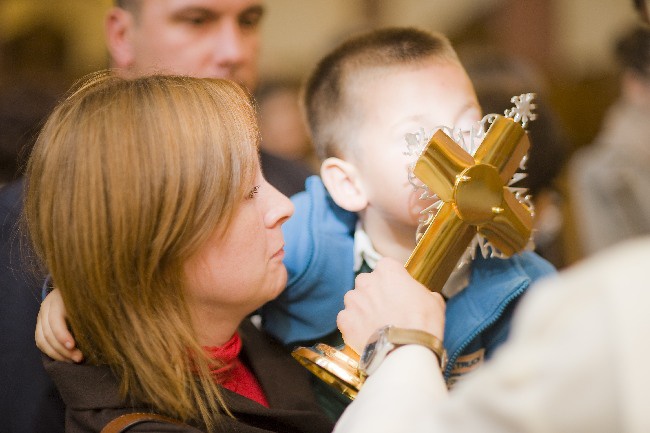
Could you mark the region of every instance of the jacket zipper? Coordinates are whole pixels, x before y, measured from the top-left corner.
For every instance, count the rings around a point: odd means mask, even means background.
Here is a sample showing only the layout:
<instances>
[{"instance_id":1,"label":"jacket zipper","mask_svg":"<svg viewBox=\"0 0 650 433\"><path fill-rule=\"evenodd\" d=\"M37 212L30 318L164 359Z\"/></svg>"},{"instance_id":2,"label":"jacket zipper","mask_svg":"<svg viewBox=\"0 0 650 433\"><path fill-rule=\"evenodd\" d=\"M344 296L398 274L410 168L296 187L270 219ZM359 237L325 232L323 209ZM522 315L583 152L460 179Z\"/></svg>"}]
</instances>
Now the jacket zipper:
<instances>
[{"instance_id":1,"label":"jacket zipper","mask_svg":"<svg viewBox=\"0 0 650 433\"><path fill-rule=\"evenodd\" d=\"M455 352L448 359L443 375L445 382L447 382L450 377L453 366L460 355L473 340L486 329L492 325L498 320L500 319L504 311L510 304L513 300L522 295L530 283L524 283L507 297L505 302L504 302L496 313L492 315L490 320L485 322L471 334Z\"/></svg>"}]
</instances>

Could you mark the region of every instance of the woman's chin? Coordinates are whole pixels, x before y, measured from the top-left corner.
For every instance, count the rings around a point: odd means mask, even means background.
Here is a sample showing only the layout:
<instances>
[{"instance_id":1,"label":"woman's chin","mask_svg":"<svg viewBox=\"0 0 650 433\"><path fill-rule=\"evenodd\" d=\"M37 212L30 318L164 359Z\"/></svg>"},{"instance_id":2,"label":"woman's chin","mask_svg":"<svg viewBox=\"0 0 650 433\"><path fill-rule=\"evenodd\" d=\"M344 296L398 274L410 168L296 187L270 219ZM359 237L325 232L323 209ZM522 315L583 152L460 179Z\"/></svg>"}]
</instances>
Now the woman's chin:
<instances>
[{"instance_id":1,"label":"woman's chin","mask_svg":"<svg viewBox=\"0 0 650 433\"><path fill-rule=\"evenodd\" d=\"M276 289L274 294L270 300L272 300L276 298L283 292L286 287L288 279L288 274L286 269L283 265L283 270L281 271L281 275L278 277Z\"/></svg>"}]
</instances>

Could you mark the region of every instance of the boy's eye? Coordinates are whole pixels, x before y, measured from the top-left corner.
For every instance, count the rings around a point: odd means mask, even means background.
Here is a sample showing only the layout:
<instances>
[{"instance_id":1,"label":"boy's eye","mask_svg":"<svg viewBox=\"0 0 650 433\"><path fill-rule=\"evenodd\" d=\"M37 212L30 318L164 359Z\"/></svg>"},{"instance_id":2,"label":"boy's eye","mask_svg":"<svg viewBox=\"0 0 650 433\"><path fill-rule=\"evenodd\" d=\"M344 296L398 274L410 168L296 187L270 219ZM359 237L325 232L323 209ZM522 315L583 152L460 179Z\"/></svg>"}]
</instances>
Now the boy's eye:
<instances>
[{"instance_id":1,"label":"boy's eye","mask_svg":"<svg viewBox=\"0 0 650 433\"><path fill-rule=\"evenodd\" d=\"M253 199L255 195L259 192L260 186L258 185L256 186L254 186L249 192L247 196L247 199Z\"/></svg>"}]
</instances>

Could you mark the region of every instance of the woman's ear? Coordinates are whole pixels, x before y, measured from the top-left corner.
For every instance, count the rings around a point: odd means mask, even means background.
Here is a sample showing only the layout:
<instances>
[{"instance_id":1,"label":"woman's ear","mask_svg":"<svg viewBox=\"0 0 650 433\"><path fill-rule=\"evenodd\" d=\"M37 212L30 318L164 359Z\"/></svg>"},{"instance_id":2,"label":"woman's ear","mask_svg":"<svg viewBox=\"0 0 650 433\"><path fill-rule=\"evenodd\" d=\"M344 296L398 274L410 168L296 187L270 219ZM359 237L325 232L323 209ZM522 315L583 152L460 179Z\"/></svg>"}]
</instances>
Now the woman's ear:
<instances>
[{"instance_id":1,"label":"woman's ear","mask_svg":"<svg viewBox=\"0 0 650 433\"><path fill-rule=\"evenodd\" d=\"M134 49L131 36L130 34L135 23L132 13L124 9L117 7L111 9L106 17L105 26L108 48L112 62L111 66L126 70L134 63Z\"/></svg>"},{"instance_id":2,"label":"woman's ear","mask_svg":"<svg viewBox=\"0 0 650 433\"><path fill-rule=\"evenodd\" d=\"M360 176L358 171L354 165L335 157L329 157L322 163L320 173L323 183L337 205L346 210L353 212L359 212L365 209L368 204L367 196L361 182Z\"/></svg>"}]
</instances>

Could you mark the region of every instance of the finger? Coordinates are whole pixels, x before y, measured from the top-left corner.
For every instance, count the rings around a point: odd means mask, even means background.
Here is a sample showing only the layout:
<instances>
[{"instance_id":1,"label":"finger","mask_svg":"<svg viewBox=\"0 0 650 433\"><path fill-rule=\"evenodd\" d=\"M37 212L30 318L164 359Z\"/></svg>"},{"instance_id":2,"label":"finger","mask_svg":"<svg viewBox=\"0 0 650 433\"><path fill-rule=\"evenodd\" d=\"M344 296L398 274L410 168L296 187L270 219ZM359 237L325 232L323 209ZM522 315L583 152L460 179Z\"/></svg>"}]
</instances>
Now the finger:
<instances>
[{"instance_id":1,"label":"finger","mask_svg":"<svg viewBox=\"0 0 650 433\"><path fill-rule=\"evenodd\" d=\"M75 346L75 342L73 337L69 330L66 322L64 316L57 314L49 314L48 318L49 318L48 322L52 332L52 334L57 341L68 350L73 350Z\"/></svg>"},{"instance_id":2,"label":"finger","mask_svg":"<svg viewBox=\"0 0 650 433\"><path fill-rule=\"evenodd\" d=\"M360 351L363 347L365 343L363 321L361 321L355 316L351 314L346 310L342 310L337 316L337 324L342 335L344 343L353 349L357 353L361 353Z\"/></svg>"},{"instance_id":3,"label":"finger","mask_svg":"<svg viewBox=\"0 0 650 433\"><path fill-rule=\"evenodd\" d=\"M61 361L65 361L65 357L62 356L51 344L48 340L44 326L45 319L46 315L47 305L43 304L40 310L37 318L37 322L35 336L36 344L39 349L48 356L56 360Z\"/></svg>"},{"instance_id":4,"label":"finger","mask_svg":"<svg viewBox=\"0 0 650 433\"><path fill-rule=\"evenodd\" d=\"M35 334L34 336L36 345L39 350L44 351L43 348L44 336L43 338L42 332L40 326L40 310L39 313L37 317L37 323L35 329Z\"/></svg>"},{"instance_id":5,"label":"finger","mask_svg":"<svg viewBox=\"0 0 650 433\"><path fill-rule=\"evenodd\" d=\"M79 354L76 354L71 350L65 347L56 337L51 327L51 310L49 304L44 304L42 309L41 322L41 329L45 342L44 347L41 348L46 354L56 360L70 362L75 361L79 358Z\"/></svg>"},{"instance_id":6,"label":"finger","mask_svg":"<svg viewBox=\"0 0 650 433\"><path fill-rule=\"evenodd\" d=\"M360 273L355 279L355 286L354 290L360 291L364 291L370 284L372 278L372 274L370 273Z\"/></svg>"},{"instance_id":7,"label":"finger","mask_svg":"<svg viewBox=\"0 0 650 433\"><path fill-rule=\"evenodd\" d=\"M345 294L343 299L344 303L345 310L350 314L357 315L364 315L369 314L369 311L372 310L373 303L373 299L368 295L368 292L366 292L355 290L350 290Z\"/></svg>"},{"instance_id":8,"label":"finger","mask_svg":"<svg viewBox=\"0 0 650 433\"><path fill-rule=\"evenodd\" d=\"M75 345L75 341L68 328L66 320L67 315L61 294L59 290L55 289L49 296L50 299L47 299L49 308L47 311L48 315L47 321L56 339L69 350L73 349Z\"/></svg>"},{"instance_id":9,"label":"finger","mask_svg":"<svg viewBox=\"0 0 650 433\"><path fill-rule=\"evenodd\" d=\"M349 290L349 291L345 293L343 298L344 304L344 308L348 308L352 305L351 301L351 297L353 297L353 290Z\"/></svg>"},{"instance_id":10,"label":"finger","mask_svg":"<svg viewBox=\"0 0 650 433\"><path fill-rule=\"evenodd\" d=\"M83 355L79 349L75 348L76 343L72 334L71 333L66 320L67 313L65 307L60 291L56 289L51 293L52 299L48 313L48 318L47 322L51 329L54 338L69 351L68 353L71 359L75 362L81 362L83 359Z\"/></svg>"},{"instance_id":11,"label":"finger","mask_svg":"<svg viewBox=\"0 0 650 433\"><path fill-rule=\"evenodd\" d=\"M75 363L79 363L83 361L84 357L82 351L76 348L71 351L71 358Z\"/></svg>"},{"instance_id":12,"label":"finger","mask_svg":"<svg viewBox=\"0 0 650 433\"><path fill-rule=\"evenodd\" d=\"M347 318L348 314L345 310L341 310L337 315L336 321L338 329L343 333L343 330L346 329L347 323Z\"/></svg>"}]
</instances>

